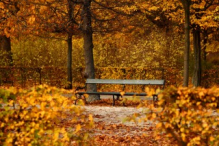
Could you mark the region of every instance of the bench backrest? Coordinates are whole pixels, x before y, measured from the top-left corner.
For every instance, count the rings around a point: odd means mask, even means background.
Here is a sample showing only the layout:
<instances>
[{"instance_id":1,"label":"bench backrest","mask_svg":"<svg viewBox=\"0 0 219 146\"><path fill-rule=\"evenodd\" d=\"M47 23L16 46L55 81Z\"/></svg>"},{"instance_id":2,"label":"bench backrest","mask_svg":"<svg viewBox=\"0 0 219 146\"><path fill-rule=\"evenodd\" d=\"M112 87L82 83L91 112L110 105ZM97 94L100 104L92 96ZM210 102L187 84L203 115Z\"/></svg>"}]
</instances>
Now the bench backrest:
<instances>
[{"instance_id":1,"label":"bench backrest","mask_svg":"<svg viewBox=\"0 0 219 146\"><path fill-rule=\"evenodd\" d=\"M115 84L130 85L163 85L165 84L165 80L131 80L115 79L87 79L86 82L86 84Z\"/></svg>"}]
</instances>

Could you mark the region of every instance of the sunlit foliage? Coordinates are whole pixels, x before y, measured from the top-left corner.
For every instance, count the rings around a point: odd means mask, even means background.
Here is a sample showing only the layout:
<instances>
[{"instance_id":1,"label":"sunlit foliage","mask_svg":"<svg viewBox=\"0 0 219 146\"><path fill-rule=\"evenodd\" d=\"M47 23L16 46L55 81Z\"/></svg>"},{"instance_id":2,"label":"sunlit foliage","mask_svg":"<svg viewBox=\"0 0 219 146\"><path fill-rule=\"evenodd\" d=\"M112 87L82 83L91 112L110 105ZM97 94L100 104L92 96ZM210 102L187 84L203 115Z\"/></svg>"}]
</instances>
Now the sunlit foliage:
<instances>
[{"instance_id":1,"label":"sunlit foliage","mask_svg":"<svg viewBox=\"0 0 219 146\"><path fill-rule=\"evenodd\" d=\"M88 129L93 126L92 116L87 117L82 115L83 109L79 106L74 106L73 101L74 97L64 97L63 94L68 92L53 87L49 87L45 85L41 85L39 86L28 90L24 90L12 88L8 89L0 89L0 111L0 145L66 145L72 142L77 143L85 142L88 138L88 131L82 131L82 129Z\"/></svg>"},{"instance_id":2,"label":"sunlit foliage","mask_svg":"<svg viewBox=\"0 0 219 146\"><path fill-rule=\"evenodd\" d=\"M177 141L179 145L218 145L219 137L219 125L218 116L219 94L219 88L215 87L209 89L199 88L184 88L180 87L180 88L171 87L166 89L163 93L159 95L158 107L156 108L153 106L150 107L151 112L145 116L148 116L143 120L153 120L156 124L157 135L161 133L161 132L165 134L166 138L170 138Z\"/></svg>"}]
</instances>

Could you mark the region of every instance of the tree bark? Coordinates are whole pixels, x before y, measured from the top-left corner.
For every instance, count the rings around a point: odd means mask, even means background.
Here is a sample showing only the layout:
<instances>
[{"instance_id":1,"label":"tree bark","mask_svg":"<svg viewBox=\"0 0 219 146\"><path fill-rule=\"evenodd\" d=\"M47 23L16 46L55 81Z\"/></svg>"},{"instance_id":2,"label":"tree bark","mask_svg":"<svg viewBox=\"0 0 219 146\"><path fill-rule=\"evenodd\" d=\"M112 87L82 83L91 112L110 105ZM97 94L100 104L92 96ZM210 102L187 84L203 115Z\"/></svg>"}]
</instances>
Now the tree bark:
<instances>
[{"instance_id":1,"label":"tree bark","mask_svg":"<svg viewBox=\"0 0 219 146\"><path fill-rule=\"evenodd\" d=\"M189 79L189 62L190 40L190 10L191 0L181 0L182 3L184 8L185 14L185 41L184 58L184 68L183 81L183 85L184 87L188 87Z\"/></svg>"},{"instance_id":2,"label":"tree bark","mask_svg":"<svg viewBox=\"0 0 219 146\"><path fill-rule=\"evenodd\" d=\"M67 66L67 76L68 86L65 88L69 89L72 89L72 42L73 30L70 29L74 29L70 27L68 29L68 36L67 41L68 45ZM70 26L74 25L73 24L73 2L70 0L68 0L68 11Z\"/></svg>"},{"instance_id":3,"label":"tree bark","mask_svg":"<svg viewBox=\"0 0 219 146\"><path fill-rule=\"evenodd\" d=\"M68 34L68 39L67 40L68 46L68 50L67 65L67 78L68 84L67 89L72 89L72 34Z\"/></svg>"},{"instance_id":4,"label":"tree bark","mask_svg":"<svg viewBox=\"0 0 219 146\"><path fill-rule=\"evenodd\" d=\"M201 46L200 42L201 44L200 39L200 27L198 26L194 28L193 31L193 40L194 56L194 66L193 79L192 81L194 86L196 87L201 86L201 70L202 72L201 67Z\"/></svg>"},{"instance_id":5,"label":"tree bark","mask_svg":"<svg viewBox=\"0 0 219 146\"><path fill-rule=\"evenodd\" d=\"M0 50L7 53L6 54L6 55L2 57L5 58L6 62L5 66L6 65L13 66L13 61L11 47L11 41L10 37L6 37L5 35L1 35L0 38Z\"/></svg>"},{"instance_id":6,"label":"tree bark","mask_svg":"<svg viewBox=\"0 0 219 146\"><path fill-rule=\"evenodd\" d=\"M84 43L83 48L84 46L85 64L85 73L84 73L87 78L91 78L91 79L95 78L95 70L94 66L93 51L93 34L91 22L91 9L90 11L91 4L91 0L84 0L82 12L81 16L82 18L82 28ZM97 89L96 84L89 84L91 85L87 85L87 91L97 91ZM90 95L87 101L89 102L97 100L100 100L100 96Z\"/></svg>"},{"instance_id":7,"label":"tree bark","mask_svg":"<svg viewBox=\"0 0 219 146\"><path fill-rule=\"evenodd\" d=\"M203 47L204 45L203 50L203 60L206 62L207 61L206 56L207 56L206 47L207 49L208 35L207 30L204 30L203 36L204 38Z\"/></svg>"}]
</instances>

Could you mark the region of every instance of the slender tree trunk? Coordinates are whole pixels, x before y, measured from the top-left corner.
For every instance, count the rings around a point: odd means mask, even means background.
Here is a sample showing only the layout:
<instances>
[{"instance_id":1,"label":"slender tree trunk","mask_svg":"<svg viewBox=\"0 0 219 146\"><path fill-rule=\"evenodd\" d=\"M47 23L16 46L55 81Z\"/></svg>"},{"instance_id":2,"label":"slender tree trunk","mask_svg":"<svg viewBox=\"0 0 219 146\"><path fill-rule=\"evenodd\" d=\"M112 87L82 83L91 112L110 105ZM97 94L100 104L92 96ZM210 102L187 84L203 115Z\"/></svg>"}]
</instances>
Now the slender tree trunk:
<instances>
[{"instance_id":1,"label":"slender tree trunk","mask_svg":"<svg viewBox=\"0 0 219 146\"><path fill-rule=\"evenodd\" d=\"M183 79L184 77L183 82L183 86L187 87L189 82L189 59L190 43L190 8L191 0L181 0L182 3L184 7L185 15L185 43L184 58L184 70Z\"/></svg>"},{"instance_id":2,"label":"slender tree trunk","mask_svg":"<svg viewBox=\"0 0 219 146\"><path fill-rule=\"evenodd\" d=\"M83 1L84 3L82 13L82 18L83 22L82 27L84 43L84 47L85 63L85 76L88 78L95 78L95 70L94 66L93 51L93 38L92 34L93 34L91 23L91 13L90 9L91 5L91 0L85 0ZM96 84L91 84L87 86L87 91L96 91L97 89ZM90 102L96 100L100 100L100 97L98 96L92 96L90 95L87 101Z\"/></svg>"},{"instance_id":3,"label":"slender tree trunk","mask_svg":"<svg viewBox=\"0 0 219 146\"><path fill-rule=\"evenodd\" d=\"M200 36L200 27L198 26L194 28L193 31L193 40L194 56L194 65L193 80L193 85L196 87L201 86L201 51Z\"/></svg>"},{"instance_id":4,"label":"slender tree trunk","mask_svg":"<svg viewBox=\"0 0 219 146\"><path fill-rule=\"evenodd\" d=\"M68 46L68 50L67 65L67 76L68 84L67 89L72 89L72 34L68 34L68 39L67 40Z\"/></svg>"},{"instance_id":5,"label":"slender tree trunk","mask_svg":"<svg viewBox=\"0 0 219 146\"><path fill-rule=\"evenodd\" d=\"M204 30L203 37L204 35L204 38L203 47L204 45L203 50L203 59L206 63L207 59L206 58L207 54L206 50L207 46L208 36L207 30Z\"/></svg>"},{"instance_id":6,"label":"slender tree trunk","mask_svg":"<svg viewBox=\"0 0 219 146\"><path fill-rule=\"evenodd\" d=\"M12 66L13 65L13 61L11 47L11 41L10 37L6 37L5 35L1 35L0 38L0 50L7 53L5 54L7 55L3 56L7 62L5 65L9 65Z\"/></svg>"},{"instance_id":7,"label":"slender tree trunk","mask_svg":"<svg viewBox=\"0 0 219 146\"><path fill-rule=\"evenodd\" d=\"M68 31L68 36L67 41L68 45L67 66L67 78L68 84L67 89L72 89L72 42L73 30L70 29L74 29L72 28L74 27L69 27L71 26L73 25L73 2L70 0L68 0L68 12L69 18L70 26L69 26Z\"/></svg>"}]
</instances>

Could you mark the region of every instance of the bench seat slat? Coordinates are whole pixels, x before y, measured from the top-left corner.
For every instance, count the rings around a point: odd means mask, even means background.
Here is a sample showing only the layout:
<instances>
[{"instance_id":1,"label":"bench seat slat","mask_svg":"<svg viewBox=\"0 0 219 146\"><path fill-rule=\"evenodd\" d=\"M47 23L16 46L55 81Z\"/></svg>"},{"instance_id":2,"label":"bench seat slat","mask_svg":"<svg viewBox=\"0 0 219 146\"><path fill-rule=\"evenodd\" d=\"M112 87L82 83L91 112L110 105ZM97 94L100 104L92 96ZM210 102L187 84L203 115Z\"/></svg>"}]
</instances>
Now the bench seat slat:
<instances>
[{"instance_id":1,"label":"bench seat slat","mask_svg":"<svg viewBox=\"0 0 219 146\"><path fill-rule=\"evenodd\" d=\"M86 94L101 95L116 95L121 96L121 92L77 92L77 94L84 95L82 94ZM124 95L129 96L130 94L130 96L134 95L139 96L145 96L148 94L146 93L137 93L131 92L127 92L125 93L124 94Z\"/></svg>"},{"instance_id":2,"label":"bench seat slat","mask_svg":"<svg viewBox=\"0 0 219 146\"><path fill-rule=\"evenodd\" d=\"M126 84L133 85L164 85L164 80L130 80L114 79L87 79L86 82L86 84L121 84L128 85Z\"/></svg>"}]
</instances>

